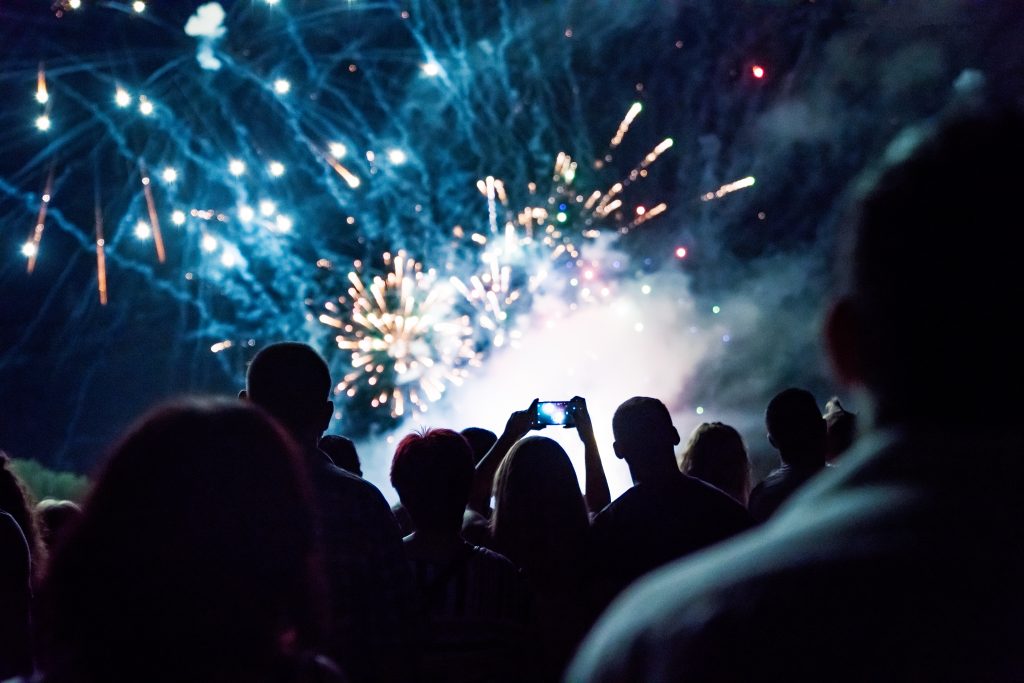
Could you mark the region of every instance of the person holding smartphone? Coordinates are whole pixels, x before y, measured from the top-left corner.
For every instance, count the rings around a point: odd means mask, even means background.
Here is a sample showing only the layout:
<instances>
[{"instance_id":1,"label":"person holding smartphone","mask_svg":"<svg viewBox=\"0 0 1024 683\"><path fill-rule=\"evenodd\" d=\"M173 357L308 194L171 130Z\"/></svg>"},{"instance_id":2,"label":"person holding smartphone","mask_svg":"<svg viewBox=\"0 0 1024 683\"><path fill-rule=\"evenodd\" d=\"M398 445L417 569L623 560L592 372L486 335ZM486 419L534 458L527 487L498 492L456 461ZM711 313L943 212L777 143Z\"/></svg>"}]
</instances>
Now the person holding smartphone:
<instances>
[{"instance_id":1,"label":"person holding smartphone","mask_svg":"<svg viewBox=\"0 0 1024 683\"><path fill-rule=\"evenodd\" d=\"M608 504L610 496L586 403L581 396L568 401L548 402L533 401L528 409L512 413L501 436L476 469L476 500L484 500L493 487L494 507L491 523L493 547L521 568L532 596L529 607L536 657L531 658L528 680L557 680L581 639L600 611L590 543L590 515ZM525 436L531 431L561 424L565 428L575 428L585 449L586 491L583 495L570 459L557 441L541 436Z\"/></svg>"}]
</instances>

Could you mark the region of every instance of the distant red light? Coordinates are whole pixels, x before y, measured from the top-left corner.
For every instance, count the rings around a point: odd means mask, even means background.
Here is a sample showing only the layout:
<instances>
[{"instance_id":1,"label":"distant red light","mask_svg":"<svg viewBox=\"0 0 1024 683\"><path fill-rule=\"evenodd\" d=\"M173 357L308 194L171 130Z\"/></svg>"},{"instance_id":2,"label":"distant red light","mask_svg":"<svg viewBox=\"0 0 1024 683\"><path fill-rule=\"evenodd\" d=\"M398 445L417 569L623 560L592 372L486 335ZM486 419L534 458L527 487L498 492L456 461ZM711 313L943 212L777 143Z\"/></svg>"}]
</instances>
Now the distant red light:
<instances>
[{"instance_id":1,"label":"distant red light","mask_svg":"<svg viewBox=\"0 0 1024 683\"><path fill-rule=\"evenodd\" d=\"M765 75L765 69L759 65L754 65L751 70L753 76L758 79L762 79Z\"/></svg>"}]
</instances>

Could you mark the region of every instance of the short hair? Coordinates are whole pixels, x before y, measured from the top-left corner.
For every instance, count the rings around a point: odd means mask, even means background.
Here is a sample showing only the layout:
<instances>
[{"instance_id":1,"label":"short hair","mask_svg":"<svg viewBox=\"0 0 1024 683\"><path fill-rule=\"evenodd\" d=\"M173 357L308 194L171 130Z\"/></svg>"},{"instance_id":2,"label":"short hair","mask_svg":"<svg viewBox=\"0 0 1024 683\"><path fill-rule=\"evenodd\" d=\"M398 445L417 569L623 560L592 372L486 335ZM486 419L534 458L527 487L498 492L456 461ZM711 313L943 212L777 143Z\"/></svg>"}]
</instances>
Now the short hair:
<instances>
[{"instance_id":1,"label":"short hair","mask_svg":"<svg viewBox=\"0 0 1024 683\"><path fill-rule=\"evenodd\" d=\"M474 462L478 464L497 441L497 435L493 432L484 428L474 427L469 427L464 429L460 432L466 439L472 448L474 457Z\"/></svg>"},{"instance_id":2,"label":"short hair","mask_svg":"<svg viewBox=\"0 0 1024 683\"><path fill-rule=\"evenodd\" d=\"M788 388L775 395L768 404L765 414L765 423L769 435L784 461L792 464L794 458L820 459L824 457L825 424L815 398L809 391L798 388Z\"/></svg>"},{"instance_id":3,"label":"short hair","mask_svg":"<svg viewBox=\"0 0 1024 683\"><path fill-rule=\"evenodd\" d=\"M314 413L329 397L331 386L330 372L325 360L309 345L296 342L278 342L261 349L253 358L248 368L246 379L246 391L249 399L266 410L294 431L302 431L311 420Z\"/></svg>"},{"instance_id":4,"label":"short hair","mask_svg":"<svg viewBox=\"0 0 1024 683\"><path fill-rule=\"evenodd\" d=\"M390 474L391 482L398 493L403 506L407 509L415 527L456 531L461 528L463 514L469 498L474 472L473 456L470 445L462 435L450 429L428 429L420 433L412 433L403 438L396 448Z\"/></svg>"},{"instance_id":5,"label":"short hair","mask_svg":"<svg viewBox=\"0 0 1024 683\"><path fill-rule=\"evenodd\" d=\"M361 467L360 459L354 443L351 439L340 435L324 435L319 442L319 448L329 456L335 465L355 475L362 477L363 473Z\"/></svg>"},{"instance_id":6,"label":"short hair","mask_svg":"<svg viewBox=\"0 0 1024 683\"><path fill-rule=\"evenodd\" d=\"M294 627L299 646L309 646L318 640L321 573L316 570L315 520L302 455L287 433L255 405L211 398L157 407L133 427L114 449L83 506L83 515L58 545L43 587L41 599L44 669L56 679L121 680L127 671L140 680L204 679L210 671L242 661L257 661L278 649L282 623Z\"/></svg>"},{"instance_id":7,"label":"short hair","mask_svg":"<svg viewBox=\"0 0 1024 683\"><path fill-rule=\"evenodd\" d=\"M665 404L656 398L635 396L625 401L616 410L612 419L612 428L615 441L621 444L637 445L646 444L659 444L666 439L670 441L674 440L672 418Z\"/></svg>"},{"instance_id":8,"label":"short hair","mask_svg":"<svg viewBox=\"0 0 1024 683\"><path fill-rule=\"evenodd\" d=\"M1014 341L991 326L1006 323L1020 287L1019 260L1020 189L1024 184L1024 118L1019 111L987 111L964 115L940 125L902 161L883 171L857 205L847 246L838 265L848 264L844 285L860 321L856 344L862 358L863 380L876 399L878 421L905 420L992 421L994 410L1013 419L1020 413L1022 392L1006 378L1021 376L1021 358Z\"/></svg>"},{"instance_id":9,"label":"short hair","mask_svg":"<svg viewBox=\"0 0 1024 683\"><path fill-rule=\"evenodd\" d=\"M746 506L750 485L750 463L746 448L741 435L731 426L718 422L704 422L694 429L689 438L681 458L681 471L704 481L727 493Z\"/></svg>"}]
</instances>

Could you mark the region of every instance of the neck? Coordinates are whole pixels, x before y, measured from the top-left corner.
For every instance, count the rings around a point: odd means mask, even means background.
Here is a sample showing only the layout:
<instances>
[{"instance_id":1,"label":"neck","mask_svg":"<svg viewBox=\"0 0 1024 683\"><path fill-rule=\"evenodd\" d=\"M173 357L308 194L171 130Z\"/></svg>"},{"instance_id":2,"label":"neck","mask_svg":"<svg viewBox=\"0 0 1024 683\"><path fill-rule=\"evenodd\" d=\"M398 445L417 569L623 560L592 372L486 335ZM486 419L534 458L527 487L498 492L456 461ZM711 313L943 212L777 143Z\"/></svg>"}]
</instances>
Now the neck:
<instances>
[{"instance_id":1,"label":"neck","mask_svg":"<svg viewBox=\"0 0 1024 683\"><path fill-rule=\"evenodd\" d=\"M679 475L679 470L675 462L674 455L669 453L668 457L659 457L643 460L634 459L633 461L627 461L634 484L649 483L654 483L671 479Z\"/></svg>"}]
</instances>

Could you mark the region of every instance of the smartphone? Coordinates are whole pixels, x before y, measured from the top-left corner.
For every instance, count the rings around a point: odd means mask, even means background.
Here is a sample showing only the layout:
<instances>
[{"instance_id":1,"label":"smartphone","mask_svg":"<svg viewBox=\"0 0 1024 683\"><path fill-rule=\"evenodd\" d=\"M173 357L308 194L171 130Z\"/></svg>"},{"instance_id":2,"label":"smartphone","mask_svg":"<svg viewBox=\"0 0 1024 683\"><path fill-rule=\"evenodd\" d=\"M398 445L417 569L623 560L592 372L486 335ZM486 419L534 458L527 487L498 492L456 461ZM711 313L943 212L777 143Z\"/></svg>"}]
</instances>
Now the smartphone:
<instances>
[{"instance_id":1,"label":"smartphone","mask_svg":"<svg viewBox=\"0 0 1024 683\"><path fill-rule=\"evenodd\" d=\"M575 426L572 401L565 401L548 401L538 402L534 419L536 424L543 425Z\"/></svg>"}]
</instances>

